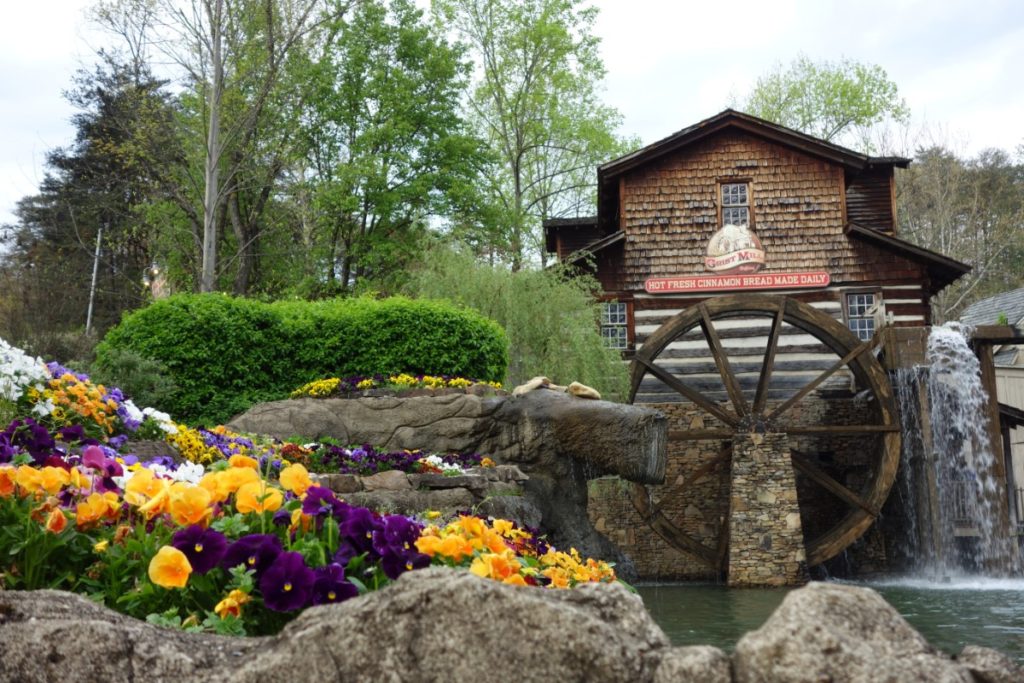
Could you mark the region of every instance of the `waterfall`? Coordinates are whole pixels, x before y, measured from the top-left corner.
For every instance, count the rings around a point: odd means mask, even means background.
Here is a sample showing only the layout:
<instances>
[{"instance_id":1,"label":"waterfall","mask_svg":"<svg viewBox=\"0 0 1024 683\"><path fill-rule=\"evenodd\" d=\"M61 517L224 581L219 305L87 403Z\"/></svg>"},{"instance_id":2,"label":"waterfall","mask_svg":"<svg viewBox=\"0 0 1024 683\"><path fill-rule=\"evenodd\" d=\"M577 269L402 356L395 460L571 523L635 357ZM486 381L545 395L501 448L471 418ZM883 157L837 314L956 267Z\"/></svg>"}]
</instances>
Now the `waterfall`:
<instances>
[{"instance_id":1,"label":"waterfall","mask_svg":"<svg viewBox=\"0 0 1024 683\"><path fill-rule=\"evenodd\" d=\"M898 371L896 379L896 396L899 403L904 444L901 464L902 474L898 491L904 503L906 540L903 548L911 569L929 576L942 577L967 573L1006 573L1016 567L1014 544L1005 532L1005 492L992 471L997 465L990 443L988 425L988 398L981 384L980 363L968 344L970 329L956 322L932 328L927 342L927 367Z\"/></svg>"}]
</instances>

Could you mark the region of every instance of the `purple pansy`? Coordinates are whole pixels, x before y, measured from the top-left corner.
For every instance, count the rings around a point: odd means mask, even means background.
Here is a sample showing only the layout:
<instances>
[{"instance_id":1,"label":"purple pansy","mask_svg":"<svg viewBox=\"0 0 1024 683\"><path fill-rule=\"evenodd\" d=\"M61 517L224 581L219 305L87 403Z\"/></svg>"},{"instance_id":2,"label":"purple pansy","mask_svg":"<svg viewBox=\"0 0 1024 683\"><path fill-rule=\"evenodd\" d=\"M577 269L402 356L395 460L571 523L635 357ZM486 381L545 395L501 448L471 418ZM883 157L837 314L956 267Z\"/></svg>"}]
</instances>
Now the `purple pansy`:
<instances>
[{"instance_id":1,"label":"purple pansy","mask_svg":"<svg viewBox=\"0 0 1024 683\"><path fill-rule=\"evenodd\" d=\"M194 572L198 575L204 574L218 565L225 554L227 547L227 540L223 534L213 529L205 529L196 524L185 529L179 530L173 535L171 545L184 553L187 557Z\"/></svg>"},{"instance_id":2,"label":"purple pansy","mask_svg":"<svg viewBox=\"0 0 1024 683\"><path fill-rule=\"evenodd\" d=\"M280 541L276 535L252 534L240 538L228 547L221 562L221 566L226 569L230 569L238 565L243 565L248 569L253 569L258 576L280 555L283 549Z\"/></svg>"},{"instance_id":3,"label":"purple pansy","mask_svg":"<svg viewBox=\"0 0 1024 683\"><path fill-rule=\"evenodd\" d=\"M311 601L313 605L326 604L343 601L358 595L358 590L356 586L346 579L343 567L335 562L325 566L314 569L315 579L312 591L312 597Z\"/></svg>"},{"instance_id":4,"label":"purple pansy","mask_svg":"<svg viewBox=\"0 0 1024 683\"><path fill-rule=\"evenodd\" d=\"M259 586L266 607L274 611L283 612L290 612L304 607L309 603L316 577L312 569L306 566L303 556L297 552L282 552L266 570L260 579Z\"/></svg>"}]
</instances>

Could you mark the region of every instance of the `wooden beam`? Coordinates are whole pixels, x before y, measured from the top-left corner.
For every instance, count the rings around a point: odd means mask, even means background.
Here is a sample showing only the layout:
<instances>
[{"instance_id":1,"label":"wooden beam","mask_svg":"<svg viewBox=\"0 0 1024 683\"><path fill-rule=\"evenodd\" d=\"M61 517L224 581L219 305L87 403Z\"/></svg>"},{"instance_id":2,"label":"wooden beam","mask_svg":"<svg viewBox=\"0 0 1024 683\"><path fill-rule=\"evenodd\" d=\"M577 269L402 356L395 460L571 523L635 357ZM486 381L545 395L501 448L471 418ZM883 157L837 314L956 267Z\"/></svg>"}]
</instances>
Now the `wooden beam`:
<instances>
[{"instance_id":1,"label":"wooden beam","mask_svg":"<svg viewBox=\"0 0 1024 683\"><path fill-rule=\"evenodd\" d=\"M846 366L862 354L874 347L874 338L860 344L848 353L831 367L802 389L791 398L768 414L766 419L770 421L775 419L806 396L839 370Z\"/></svg>"},{"instance_id":2,"label":"wooden beam","mask_svg":"<svg viewBox=\"0 0 1024 683\"><path fill-rule=\"evenodd\" d=\"M682 531L664 517L661 513L657 512L649 521L650 526L664 539L671 545L682 551L692 554L711 567L717 570L719 564L717 548L711 549Z\"/></svg>"},{"instance_id":3,"label":"wooden beam","mask_svg":"<svg viewBox=\"0 0 1024 683\"><path fill-rule=\"evenodd\" d=\"M755 395L752 411L754 415L759 415L763 412L767 399L768 391L767 391L774 365L774 361L785 309L781 304L773 320L771 329L758 384Z\"/></svg>"},{"instance_id":4,"label":"wooden beam","mask_svg":"<svg viewBox=\"0 0 1024 683\"><path fill-rule=\"evenodd\" d=\"M792 435L829 435L834 434L838 435L849 434L874 433L899 432L901 428L897 425L835 425L813 426L797 426L781 427L777 430Z\"/></svg>"},{"instance_id":5,"label":"wooden beam","mask_svg":"<svg viewBox=\"0 0 1024 683\"><path fill-rule=\"evenodd\" d=\"M718 429L694 429L690 430L674 430L668 432L668 441L689 441L712 440L719 440L732 439L735 434L734 430Z\"/></svg>"},{"instance_id":6,"label":"wooden beam","mask_svg":"<svg viewBox=\"0 0 1024 683\"><path fill-rule=\"evenodd\" d=\"M708 400L699 392L689 387L673 375L639 353L633 361L640 363L665 384L684 396L710 414L729 425L734 427L739 424L739 419Z\"/></svg>"},{"instance_id":7,"label":"wooden beam","mask_svg":"<svg viewBox=\"0 0 1024 683\"><path fill-rule=\"evenodd\" d=\"M716 331L708 313L707 306L702 302L699 306L701 318L700 323L721 376L725 385L726 389L736 413L741 418L748 414L749 410L741 389L732 370L728 357L723 350Z\"/></svg>"},{"instance_id":8,"label":"wooden beam","mask_svg":"<svg viewBox=\"0 0 1024 683\"><path fill-rule=\"evenodd\" d=\"M651 514L660 512L663 506L671 500L680 496L695 483L721 465L729 462L732 454L732 448L730 444L723 447L715 456L695 470L679 484L670 489L663 494L659 503L651 507Z\"/></svg>"},{"instance_id":9,"label":"wooden beam","mask_svg":"<svg viewBox=\"0 0 1024 683\"><path fill-rule=\"evenodd\" d=\"M793 465L796 469L845 502L858 507L875 517L879 514L878 510L872 507L859 496L851 491L819 468L803 455L792 451L791 456Z\"/></svg>"}]
</instances>

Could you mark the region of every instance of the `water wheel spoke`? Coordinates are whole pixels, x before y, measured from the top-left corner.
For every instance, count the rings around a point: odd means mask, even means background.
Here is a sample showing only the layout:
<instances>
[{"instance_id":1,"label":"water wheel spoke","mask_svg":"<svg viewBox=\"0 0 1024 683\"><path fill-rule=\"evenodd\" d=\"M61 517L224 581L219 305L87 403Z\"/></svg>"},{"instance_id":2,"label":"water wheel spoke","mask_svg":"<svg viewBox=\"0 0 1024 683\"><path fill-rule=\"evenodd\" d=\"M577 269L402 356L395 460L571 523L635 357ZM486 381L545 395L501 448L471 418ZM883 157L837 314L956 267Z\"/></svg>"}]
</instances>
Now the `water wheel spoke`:
<instances>
[{"instance_id":1,"label":"water wheel spoke","mask_svg":"<svg viewBox=\"0 0 1024 683\"><path fill-rule=\"evenodd\" d=\"M642 364L654 375L665 384L691 401L710 414L729 425L735 427L739 422L737 417L724 410L706 398L698 391L686 385L675 376L638 353L635 360Z\"/></svg>"},{"instance_id":2,"label":"water wheel spoke","mask_svg":"<svg viewBox=\"0 0 1024 683\"><path fill-rule=\"evenodd\" d=\"M699 310L701 315L700 324L728 394L737 414L742 417L748 414L748 407L741 388L733 370L709 315L707 308L704 304L699 304Z\"/></svg>"},{"instance_id":3,"label":"water wheel spoke","mask_svg":"<svg viewBox=\"0 0 1024 683\"><path fill-rule=\"evenodd\" d=\"M667 432L669 441L687 441L718 440L731 439L735 433L733 430L719 429L694 429L690 430L675 430Z\"/></svg>"},{"instance_id":4,"label":"water wheel spoke","mask_svg":"<svg viewBox=\"0 0 1024 683\"><path fill-rule=\"evenodd\" d=\"M710 548L682 531L659 512L649 519L649 524L656 532L676 547L694 555L713 568L718 568L718 550Z\"/></svg>"},{"instance_id":5,"label":"water wheel spoke","mask_svg":"<svg viewBox=\"0 0 1024 683\"><path fill-rule=\"evenodd\" d=\"M900 426L893 424L880 424L876 425L834 425L812 426L791 426L781 430L792 435L838 435L900 432Z\"/></svg>"},{"instance_id":6,"label":"water wheel spoke","mask_svg":"<svg viewBox=\"0 0 1024 683\"><path fill-rule=\"evenodd\" d=\"M806 456L797 452L791 452L792 464L796 469L845 502L862 509L873 516L877 516L879 511L853 492L830 476L818 467Z\"/></svg>"},{"instance_id":7,"label":"water wheel spoke","mask_svg":"<svg viewBox=\"0 0 1024 683\"><path fill-rule=\"evenodd\" d=\"M838 371L852 362L862 354L874 347L875 341L873 339L861 343L804 387L793 396L776 408L767 416L768 421L775 419L787 410L799 402Z\"/></svg>"},{"instance_id":8,"label":"water wheel spoke","mask_svg":"<svg viewBox=\"0 0 1024 683\"><path fill-rule=\"evenodd\" d=\"M785 311L785 307L780 305L773 320L767 344L761 372L756 390L752 411L756 415L763 413L767 399L769 383L774 366L774 361Z\"/></svg>"},{"instance_id":9,"label":"water wheel spoke","mask_svg":"<svg viewBox=\"0 0 1024 683\"><path fill-rule=\"evenodd\" d=\"M693 486L694 483L731 459L732 451L731 444L727 444L714 456L707 462L695 470L679 484L675 486L663 495L660 502L651 508L651 514L660 513L663 505Z\"/></svg>"}]
</instances>

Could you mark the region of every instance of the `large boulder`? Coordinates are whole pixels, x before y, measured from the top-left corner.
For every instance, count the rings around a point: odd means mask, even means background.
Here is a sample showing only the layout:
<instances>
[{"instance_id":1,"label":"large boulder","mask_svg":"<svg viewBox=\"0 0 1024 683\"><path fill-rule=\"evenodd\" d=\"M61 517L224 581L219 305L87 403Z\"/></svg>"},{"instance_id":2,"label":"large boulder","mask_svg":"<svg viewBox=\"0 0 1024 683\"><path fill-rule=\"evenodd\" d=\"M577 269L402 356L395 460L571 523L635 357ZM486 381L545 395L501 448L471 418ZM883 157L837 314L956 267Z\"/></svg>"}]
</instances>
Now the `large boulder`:
<instances>
[{"instance_id":1,"label":"large boulder","mask_svg":"<svg viewBox=\"0 0 1024 683\"><path fill-rule=\"evenodd\" d=\"M973 679L968 669L935 649L891 606L872 589L827 583L813 583L790 593L762 627L743 636L737 644L733 657L733 670L736 683L781 683L813 681L830 681L836 683L867 683L911 681L928 681L932 683L972 683Z\"/></svg>"},{"instance_id":2,"label":"large boulder","mask_svg":"<svg viewBox=\"0 0 1024 683\"><path fill-rule=\"evenodd\" d=\"M966 647L957 662L932 648L874 591L864 588L816 583L791 592L765 625L741 638L732 657L709 646L671 647L638 598L619 584L590 584L568 591L514 587L442 567L409 572L382 590L339 604L308 609L275 637L231 638L167 630L117 614L82 597L56 591L0 591L0 682L41 683L184 681L195 680L236 683L302 680L328 681L477 682L481 680L627 682L635 683L828 681L832 683L925 681L996 682L1024 681L1024 671L1008 658L987 648Z\"/></svg>"},{"instance_id":3,"label":"large boulder","mask_svg":"<svg viewBox=\"0 0 1024 683\"><path fill-rule=\"evenodd\" d=\"M432 397L388 397L349 399L297 399L260 404L229 422L229 428L282 438L298 435L311 439L330 437L345 443L366 443L390 449L427 449L439 452L474 452L488 455L500 463L515 464L530 478L522 485L527 499L541 511L542 525L552 543L561 548L576 547L582 554L616 561L618 574L629 581L636 576L632 565L610 541L593 527L587 515L587 480L608 474L644 484L663 483L666 464L667 421L658 411L625 404L575 398L562 392L541 389L518 396L481 397L469 394Z\"/></svg>"},{"instance_id":4,"label":"large boulder","mask_svg":"<svg viewBox=\"0 0 1024 683\"><path fill-rule=\"evenodd\" d=\"M236 683L278 681L472 681L490 680L612 682L651 681L669 642L644 609L639 598L620 585L591 585L567 591L515 587L438 567L407 573L386 589L341 604L309 609L275 637L235 639L170 631L118 615L75 595L52 591L0 593L0 681L51 683L196 680Z\"/></svg>"}]
</instances>

